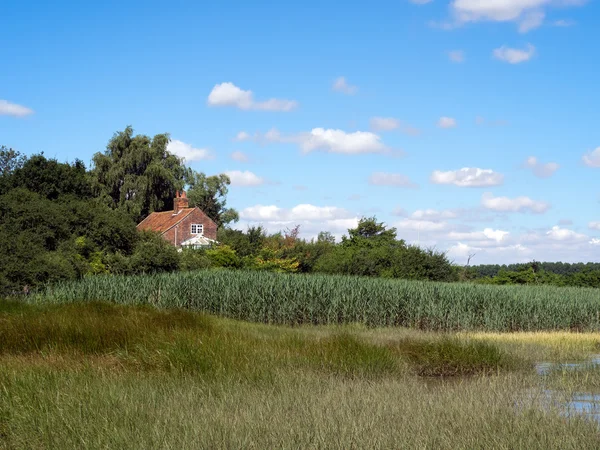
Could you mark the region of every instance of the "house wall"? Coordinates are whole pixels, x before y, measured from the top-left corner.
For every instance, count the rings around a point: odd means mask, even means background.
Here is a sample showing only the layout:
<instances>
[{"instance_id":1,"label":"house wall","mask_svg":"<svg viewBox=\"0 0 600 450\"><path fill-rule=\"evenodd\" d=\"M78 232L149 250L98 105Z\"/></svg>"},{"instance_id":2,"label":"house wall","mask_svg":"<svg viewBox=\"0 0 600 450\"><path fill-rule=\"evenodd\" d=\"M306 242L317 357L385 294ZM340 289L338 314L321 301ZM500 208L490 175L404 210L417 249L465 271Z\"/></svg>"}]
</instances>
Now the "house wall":
<instances>
[{"instance_id":1,"label":"house wall","mask_svg":"<svg viewBox=\"0 0 600 450\"><path fill-rule=\"evenodd\" d=\"M191 234L191 224L203 224L203 235L211 239L216 240L217 236L217 227L215 223L203 213L200 209L197 208L175 226L163 233L163 237L174 245L178 246L183 242L195 236ZM175 243L175 235L177 235L177 243Z\"/></svg>"}]
</instances>

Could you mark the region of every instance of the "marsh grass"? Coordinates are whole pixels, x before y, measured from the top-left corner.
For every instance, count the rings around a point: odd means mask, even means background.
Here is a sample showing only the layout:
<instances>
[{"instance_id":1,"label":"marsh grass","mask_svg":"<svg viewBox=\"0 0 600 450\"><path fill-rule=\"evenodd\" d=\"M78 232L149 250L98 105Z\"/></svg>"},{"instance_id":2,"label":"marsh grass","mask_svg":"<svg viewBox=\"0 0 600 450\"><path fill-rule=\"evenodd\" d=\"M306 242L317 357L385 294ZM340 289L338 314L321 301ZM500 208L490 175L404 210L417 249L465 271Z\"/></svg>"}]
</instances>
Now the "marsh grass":
<instances>
[{"instance_id":1,"label":"marsh grass","mask_svg":"<svg viewBox=\"0 0 600 450\"><path fill-rule=\"evenodd\" d=\"M367 448L461 449L485 448L504 449L598 449L598 432L595 425L577 418L566 420L555 410L541 407L537 398L531 397L514 408L525 382L512 376L476 378L467 383L430 386L412 377L374 381L324 376L305 372L279 374L269 383L254 386L216 381L208 383L190 375L160 376L153 374L98 375L94 372L44 372L28 370L0 377L4 389L0 390L0 448L88 449L105 448L134 449L316 448L327 449Z\"/></svg>"},{"instance_id":2,"label":"marsh grass","mask_svg":"<svg viewBox=\"0 0 600 450\"><path fill-rule=\"evenodd\" d=\"M0 449L84 449L107 448L139 449L220 448L556 448L599 448L597 426L577 418L565 420L558 409L547 408L537 395L524 397L523 392L537 391L539 381L524 354L511 352L509 344L495 345L493 339L479 339L462 334L434 333L404 329L370 329L361 325L288 327L248 323L182 310L157 309L149 306L126 306L107 303L83 303L31 305L0 301ZM441 381L430 384L432 375Z\"/></svg>"}]
</instances>

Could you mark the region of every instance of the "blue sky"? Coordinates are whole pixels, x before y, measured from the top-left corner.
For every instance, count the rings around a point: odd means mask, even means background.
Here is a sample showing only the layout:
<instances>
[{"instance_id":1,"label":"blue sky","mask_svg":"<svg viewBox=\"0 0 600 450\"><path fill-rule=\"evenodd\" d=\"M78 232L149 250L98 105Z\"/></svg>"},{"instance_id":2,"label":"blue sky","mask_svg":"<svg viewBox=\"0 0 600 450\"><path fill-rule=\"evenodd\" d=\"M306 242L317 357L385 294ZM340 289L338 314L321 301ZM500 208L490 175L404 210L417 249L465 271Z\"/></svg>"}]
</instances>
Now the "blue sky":
<instances>
[{"instance_id":1,"label":"blue sky","mask_svg":"<svg viewBox=\"0 0 600 450\"><path fill-rule=\"evenodd\" d=\"M445 250L458 264L474 253L473 263L539 260L600 261L600 140L597 80L598 2L577 0L406 0L363 2L229 2L225 4L186 1L160 2L52 2L7 0L0 5L3 28L0 49L0 143L28 154L40 152L63 161L79 158L89 164L92 154L103 150L113 133L131 124L138 134L171 133L171 148L196 169L209 174L228 172L233 180L228 203L241 212L240 228L259 222L273 231L300 224L303 235L310 238L325 229L339 236L360 217L373 215L398 229L398 235L410 242Z\"/></svg>"}]
</instances>

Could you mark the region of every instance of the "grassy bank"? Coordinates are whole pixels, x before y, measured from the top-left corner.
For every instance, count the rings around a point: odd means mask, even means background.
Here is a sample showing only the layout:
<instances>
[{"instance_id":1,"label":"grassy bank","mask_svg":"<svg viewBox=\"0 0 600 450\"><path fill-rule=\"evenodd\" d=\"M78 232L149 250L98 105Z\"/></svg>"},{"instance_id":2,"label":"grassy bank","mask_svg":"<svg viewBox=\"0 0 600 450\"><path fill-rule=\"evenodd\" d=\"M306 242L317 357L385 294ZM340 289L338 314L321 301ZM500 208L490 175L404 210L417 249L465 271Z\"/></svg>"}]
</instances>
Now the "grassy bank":
<instances>
[{"instance_id":1,"label":"grassy bank","mask_svg":"<svg viewBox=\"0 0 600 450\"><path fill-rule=\"evenodd\" d=\"M201 271L197 272L147 276L107 277L98 276L50 287L32 300L59 303L104 300L120 304L149 304L165 308L179 307L236 319L273 324L332 324L359 323L376 327L399 326L431 330L527 331L560 330L594 331L600 329L600 289L562 288L547 286L491 286L456 283L441 283L392 280L345 276L291 275L260 272L226 271Z\"/></svg>"},{"instance_id":2,"label":"grassy bank","mask_svg":"<svg viewBox=\"0 0 600 450\"><path fill-rule=\"evenodd\" d=\"M30 305L0 301L0 448L376 448L598 448L598 427L580 418L565 420L560 411L544 403L544 389L532 366L539 356L565 358L588 354L593 342L600 340L600 334L529 334L519 334L521 340L511 340L500 334L433 333L399 328L372 329L360 325L288 327L247 323L186 311L96 303Z\"/></svg>"}]
</instances>

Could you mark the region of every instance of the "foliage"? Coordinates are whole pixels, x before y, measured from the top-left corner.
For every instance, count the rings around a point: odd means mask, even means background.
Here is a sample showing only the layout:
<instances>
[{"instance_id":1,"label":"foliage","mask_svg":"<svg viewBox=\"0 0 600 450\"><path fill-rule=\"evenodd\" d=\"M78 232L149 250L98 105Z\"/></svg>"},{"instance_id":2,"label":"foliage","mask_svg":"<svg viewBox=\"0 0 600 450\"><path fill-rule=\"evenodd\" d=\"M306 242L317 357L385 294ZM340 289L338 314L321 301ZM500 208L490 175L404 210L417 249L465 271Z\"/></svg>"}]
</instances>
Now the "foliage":
<instances>
[{"instance_id":1,"label":"foliage","mask_svg":"<svg viewBox=\"0 0 600 450\"><path fill-rule=\"evenodd\" d=\"M226 198L230 181L229 177L225 174L211 176L207 176L203 173L193 172L187 176L186 183L188 187L187 194L190 202L190 206L197 206L204 212L220 227L239 220L239 216L236 210L226 207Z\"/></svg>"},{"instance_id":2,"label":"foliage","mask_svg":"<svg viewBox=\"0 0 600 450\"><path fill-rule=\"evenodd\" d=\"M129 125L124 131L116 133L109 142L105 151L96 153L93 158L94 166L91 174L93 183L94 193L113 209L123 208L137 223L152 212L172 209L176 191L183 189L186 178L190 176L190 170L184 166L181 159L167 150L169 139L168 134L158 134L153 138L143 135L133 136L133 128Z\"/></svg>"},{"instance_id":3,"label":"foliage","mask_svg":"<svg viewBox=\"0 0 600 450\"><path fill-rule=\"evenodd\" d=\"M55 200L62 196L68 195L79 198L86 199L90 198L92 195L90 184L84 163L77 159L73 164L65 163L61 163L54 159L47 159L42 154L32 156L25 161L20 168L16 169L13 174L13 188L23 188L41 195L51 200Z\"/></svg>"},{"instance_id":4,"label":"foliage","mask_svg":"<svg viewBox=\"0 0 600 450\"><path fill-rule=\"evenodd\" d=\"M240 268L242 264L240 259L233 249L226 245L218 245L220 246L206 250L206 255L211 262L211 266L212 265L216 267L229 268Z\"/></svg>"}]
</instances>

